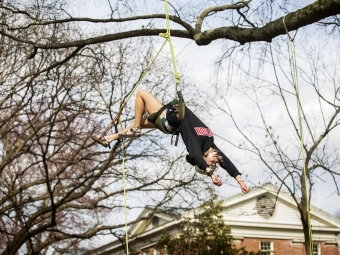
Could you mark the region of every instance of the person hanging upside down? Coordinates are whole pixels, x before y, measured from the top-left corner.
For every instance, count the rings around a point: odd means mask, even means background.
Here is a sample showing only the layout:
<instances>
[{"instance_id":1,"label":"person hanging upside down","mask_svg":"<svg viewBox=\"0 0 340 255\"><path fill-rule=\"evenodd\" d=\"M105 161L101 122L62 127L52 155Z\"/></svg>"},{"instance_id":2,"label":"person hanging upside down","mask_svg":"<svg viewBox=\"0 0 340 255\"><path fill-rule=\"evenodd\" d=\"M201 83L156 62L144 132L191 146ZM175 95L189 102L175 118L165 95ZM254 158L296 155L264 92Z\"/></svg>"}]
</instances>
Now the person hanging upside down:
<instances>
[{"instance_id":1,"label":"person hanging upside down","mask_svg":"<svg viewBox=\"0 0 340 255\"><path fill-rule=\"evenodd\" d=\"M220 178L214 173L217 163L228 172L230 176L234 177L239 184L243 193L247 194L250 190L243 181L240 173L234 165L221 150L220 151L214 143L213 133L189 108L185 107L185 113L178 129L189 154L186 157L186 161L195 167L196 171L202 174L205 174L211 177L213 183L218 186L222 185ZM171 130L177 126L175 108L169 107L162 112L157 118L152 118L163 106L159 100L146 90L141 89L137 91L135 105L135 119L129 126L117 133L102 137L97 137L93 136L92 139L105 147L109 146L110 142L123 138L135 138L141 136L141 129L150 128L156 128L167 134L171 133ZM146 109L150 116L148 117L142 117Z\"/></svg>"}]
</instances>

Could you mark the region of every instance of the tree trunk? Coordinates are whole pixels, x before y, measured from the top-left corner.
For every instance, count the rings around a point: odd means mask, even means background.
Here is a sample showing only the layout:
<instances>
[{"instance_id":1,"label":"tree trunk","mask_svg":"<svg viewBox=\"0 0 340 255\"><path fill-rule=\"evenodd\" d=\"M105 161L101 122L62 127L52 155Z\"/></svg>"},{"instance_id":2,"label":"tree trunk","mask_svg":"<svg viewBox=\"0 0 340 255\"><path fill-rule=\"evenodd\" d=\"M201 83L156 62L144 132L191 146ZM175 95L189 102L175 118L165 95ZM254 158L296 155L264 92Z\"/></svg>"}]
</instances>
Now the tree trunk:
<instances>
[{"instance_id":1,"label":"tree trunk","mask_svg":"<svg viewBox=\"0 0 340 255\"><path fill-rule=\"evenodd\" d=\"M301 195L302 193L300 204L300 211L303 228L303 230L305 241L305 245L306 255L312 255L312 249L311 249L313 241L312 238L312 226L310 220L309 211L310 211L308 191L307 188L306 178L304 178L304 175L301 175Z\"/></svg>"}]
</instances>

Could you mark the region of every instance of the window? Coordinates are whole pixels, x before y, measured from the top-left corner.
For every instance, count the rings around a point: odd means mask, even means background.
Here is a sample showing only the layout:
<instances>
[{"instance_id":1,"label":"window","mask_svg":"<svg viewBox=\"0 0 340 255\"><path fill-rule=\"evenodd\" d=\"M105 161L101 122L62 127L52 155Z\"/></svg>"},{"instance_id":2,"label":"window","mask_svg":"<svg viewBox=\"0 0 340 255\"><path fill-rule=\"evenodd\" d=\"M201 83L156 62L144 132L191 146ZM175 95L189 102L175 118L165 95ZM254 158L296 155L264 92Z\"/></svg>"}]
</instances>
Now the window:
<instances>
[{"instance_id":1,"label":"window","mask_svg":"<svg viewBox=\"0 0 340 255\"><path fill-rule=\"evenodd\" d=\"M260 242L260 250L262 255L272 255L273 253L272 254L273 250L273 246L272 242Z\"/></svg>"},{"instance_id":2,"label":"window","mask_svg":"<svg viewBox=\"0 0 340 255\"><path fill-rule=\"evenodd\" d=\"M159 218L155 216L152 218L152 226L156 227L157 225L158 227L159 222Z\"/></svg>"},{"instance_id":3,"label":"window","mask_svg":"<svg viewBox=\"0 0 340 255\"><path fill-rule=\"evenodd\" d=\"M313 255L320 255L321 253L319 251L319 245L317 244L313 244Z\"/></svg>"}]
</instances>

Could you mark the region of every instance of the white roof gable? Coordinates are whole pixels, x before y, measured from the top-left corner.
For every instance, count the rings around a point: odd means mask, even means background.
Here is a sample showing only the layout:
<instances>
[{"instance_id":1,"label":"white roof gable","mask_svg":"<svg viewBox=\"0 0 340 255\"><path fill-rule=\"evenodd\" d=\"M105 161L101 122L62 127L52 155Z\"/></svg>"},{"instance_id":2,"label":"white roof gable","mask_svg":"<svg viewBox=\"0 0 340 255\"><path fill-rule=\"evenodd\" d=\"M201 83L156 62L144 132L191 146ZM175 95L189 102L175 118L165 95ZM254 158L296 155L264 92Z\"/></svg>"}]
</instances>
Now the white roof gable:
<instances>
[{"instance_id":1,"label":"white roof gable","mask_svg":"<svg viewBox=\"0 0 340 255\"><path fill-rule=\"evenodd\" d=\"M264 233L258 230L262 228L272 233L273 229L281 229L282 232L285 229L295 230L299 231L299 239L301 235L302 225L300 215L295 202L289 193L279 189L276 185L268 183L252 189L250 193L246 194L240 193L222 200L224 209L222 213L225 220L232 229L233 235L245 234L245 227L249 228L251 227L257 229L247 234L252 235L256 232L263 237ZM173 214L168 211L146 207L135 221L140 221L130 226L129 233L132 235L137 235L153 229L157 232L157 226L152 226L152 221L150 217L159 217L159 226L165 227L167 225L176 223L180 214ZM340 220L328 213L314 206L311 206L311 220L313 231L317 230L322 231L335 232L340 233ZM275 206L271 216L265 218L258 210L258 199L264 196L268 197ZM182 216L192 215L194 210L185 212ZM144 220L139 220L143 218L149 218Z\"/></svg>"},{"instance_id":2,"label":"white roof gable","mask_svg":"<svg viewBox=\"0 0 340 255\"><path fill-rule=\"evenodd\" d=\"M232 235L236 239L240 239L246 237L257 238L284 239L289 239L293 242L301 243L304 239L302 231L302 225L297 207L293 199L290 194L269 183L252 189L250 193L246 194L241 193L230 197L223 200L224 209L222 213L226 223L230 226ZM154 244L164 228L173 228L181 221L180 216L192 216L195 210L187 211L185 214L173 211L157 209L150 207L145 207L129 230L129 235L136 236L143 238L141 244L137 239L133 241L135 246L141 248ZM313 229L313 240L322 240L328 243L337 243L338 235L340 232L340 220L328 213L316 207L311 206L311 214ZM257 209L257 198L266 196L275 203L275 209L271 217L264 217L260 215ZM115 241L91 252L91 254L100 254L104 252L112 254L119 254L114 252L122 249L120 241ZM159 218L159 222L158 226L152 226L152 220L153 215ZM145 245L144 240L147 239L149 243Z\"/></svg>"},{"instance_id":3,"label":"white roof gable","mask_svg":"<svg viewBox=\"0 0 340 255\"><path fill-rule=\"evenodd\" d=\"M233 235L250 236L274 237L277 229L276 238L303 238L302 233L302 224L300 219L300 215L295 202L290 194L269 183L253 189L246 195L241 193L223 200L224 209L222 213L227 224L231 227ZM340 220L317 207L311 206L311 220L313 232L321 230L324 234L321 239L333 239L340 231ZM270 205L275 205L271 216L265 213L259 212L259 204L258 199L265 196L271 200ZM295 236L290 232L296 230ZM329 233L327 235L325 231Z\"/></svg>"},{"instance_id":4,"label":"white roof gable","mask_svg":"<svg viewBox=\"0 0 340 255\"><path fill-rule=\"evenodd\" d=\"M178 214L166 211L166 210L152 208L150 207L145 207L141 213L136 219L137 223L133 224L129 229L129 234L132 235L137 235L150 230L155 229L156 232L158 228L159 227L163 227L168 223L174 223L178 217L177 218ZM152 219L154 218L156 217L158 222L157 226L152 225Z\"/></svg>"}]
</instances>

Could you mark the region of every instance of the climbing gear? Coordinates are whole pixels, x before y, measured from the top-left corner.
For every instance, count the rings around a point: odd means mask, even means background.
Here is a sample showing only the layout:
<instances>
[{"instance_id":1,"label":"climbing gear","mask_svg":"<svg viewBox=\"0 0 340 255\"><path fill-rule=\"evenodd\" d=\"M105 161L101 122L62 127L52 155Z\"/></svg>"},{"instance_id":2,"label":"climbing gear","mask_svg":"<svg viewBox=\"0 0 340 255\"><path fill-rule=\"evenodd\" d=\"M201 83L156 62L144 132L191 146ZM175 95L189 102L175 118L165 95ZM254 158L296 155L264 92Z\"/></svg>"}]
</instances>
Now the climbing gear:
<instances>
[{"instance_id":1,"label":"climbing gear","mask_svg":"<svg viewBox=\"0 0 340 255\"><path fill-rule=\"evenodd\" d=\"M167 134L172 134L171 143L173 145L173 137L175 134L176 138L174 145L177 146L179 137L179 128L183 119L185 115L185 105L181 91L179 74L177 70L175 58L174 51L171 40L170 27L170 22L168 10L168 2L169 1L165 0L164 3L166 18L166 25L167 29L166 33L160 33L159 35L165 38L169 42L172 59L172 61L174 72L174 76L176 83L176 87L178 99L179 100L175 99L166 105L164 105L157 113L149 115L148 121L154 123L158 129ZM159 125L158 120L159 116L162 114L165 109L171 109L173 108L175 109L176 117L176 125L172 125L172 129L169 133L163 126L164 125Z\"/></svg>"},{"instance_id":2,"label":"climbing gear","mask_svg":"<svg viewBox=\"0 0 340 255\"><path fill-rule=\"evenodd\" d=\"M110 144L104 137L100 137L92 136L90 137L96 142L100 144L106 148L107 147L111 148L110 145Z\"/></svg>"},{"instance_id":3,"label":"climbing gear","mask_svg":"<svg viewBox=\"0 0 340 255\"><path fill-rule=\"evenodd\" d=\"M173 128L174 127L170 126L168 122L164 116L162 117L158 116L154 122L152 122L154 118L157 113L157 112L150 115L147 120L155 125L157 129L166 134L170 134L172 132Z\"/></svg>"},{"instance_id":4,"label":"climbing gear","mask_svg":"<svg viewBox=\"0 0 340 255\"><path fill-rule=\"evenodd\" d=\"M180 126L183 119L185 115L185 103L181 91L177 91L178 99L178 103L174 106L176 114L177 120L177 124L178 128Z\"/></svg>"},{"instance_id":5,"label":"climbing gear","mask_svg":"<svg viewBox=\"0 0 340 255\"><path fill-rule=\"evenodd\" d=\"M117 135L121 138L137 138L141 136L141 132L139 128L138 131L133 129L132 127L131 129L125 132L123 133L125 134L119 134ZM128 132L131 132L129 135Z\"/></svg>"},{"instance_id":6,"label":"climbing gear","mask_svg":"<svg viewBox=\"0 0 340 255\"><path fill-rule=\"evenodd\" d=\"M166 26L167 30L166 33L160 33L159 36L161 36L165 38L169 43L172 58L172 62L174 71L174 76L176 84L176 90L181 90L180 85L180 78L177 69L175 58L174 51L171 40L170 26L170 22L168 8L168 0L164 0L164 4L166 21Z\"/></svg>"},{"instance_id":7,"label":"climbing gear","mask_svg":"<svg viewBox=\"0 0 340 255\"><path fill-rule=\"evenodd\" d=\"M173 137L175 134L176 138L174 145L177 146L178 142L179 134L179 129L182 121L185 115L185 104L181 91L177 91L178 99L175 99L169 103L160 108L157 112L152 114L148 117L148 121L154 124L161 131L166 134L172 134L171 143L172 145L173 143ZM171 126L171 130L166 130L166 129L162 123L162 118L161 120L160 115L167 109L174 112L176 116L176 123L169 123Z\"/></svg>"},{"instance_id":8,"label":"climbing gear","mask_svg":"<svg viewBox=\"0 0 340 255\"><path fill-rule=\"evenodd\" d=\"M178 127L180 126L185 114L185 104L181 91L177 91L177 93L178 99L175 99L169 103L165 105L156 112L150 120L153 124L156 120L162 113L165 109L169 109L173 108L175 109L176 117L176 126Z\"/></svg>"}]
</instances>

